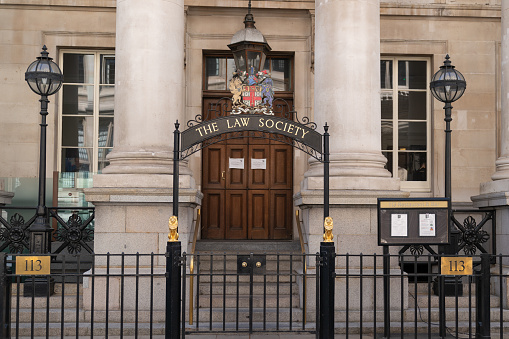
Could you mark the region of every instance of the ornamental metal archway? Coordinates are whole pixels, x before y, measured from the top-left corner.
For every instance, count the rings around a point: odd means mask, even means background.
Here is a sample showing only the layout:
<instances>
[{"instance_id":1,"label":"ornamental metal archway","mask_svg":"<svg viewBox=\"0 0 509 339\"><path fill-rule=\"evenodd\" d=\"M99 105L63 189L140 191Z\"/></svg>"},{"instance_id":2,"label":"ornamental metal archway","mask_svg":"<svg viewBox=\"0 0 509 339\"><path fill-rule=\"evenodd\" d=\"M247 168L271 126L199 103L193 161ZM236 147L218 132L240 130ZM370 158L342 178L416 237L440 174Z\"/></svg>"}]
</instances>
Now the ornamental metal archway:
<instances>
[{"instance_id":1,"label":"ornamental metal archway","mask_svg":"<svg viewBox=\"0 0 509 339\"><path fill-rule=\"evenodd\" d=\"M206 147L230 139L237 139L245 137L244 132L248 132L249 137L273 140L288 144L304 152L324 164L324 221L329 215L329 126L325 123L323 135L316 130L317 125L306 116L299 120L296 110L288 109L285 117L281 117L255 110L245 112L227 111L228 104L221 103L222 101L231 102L232 98L220 98L215 106L225 105L224 109L209 110L209 116L197 115L194 119L187 122L187 130L179 131L180 123L176 120L174 133L173 192L173 215L178 218L179 196L179 162ZM290 106L284 99L275 99L273 105L275 110Z\"/></svg>"}]
</instances>

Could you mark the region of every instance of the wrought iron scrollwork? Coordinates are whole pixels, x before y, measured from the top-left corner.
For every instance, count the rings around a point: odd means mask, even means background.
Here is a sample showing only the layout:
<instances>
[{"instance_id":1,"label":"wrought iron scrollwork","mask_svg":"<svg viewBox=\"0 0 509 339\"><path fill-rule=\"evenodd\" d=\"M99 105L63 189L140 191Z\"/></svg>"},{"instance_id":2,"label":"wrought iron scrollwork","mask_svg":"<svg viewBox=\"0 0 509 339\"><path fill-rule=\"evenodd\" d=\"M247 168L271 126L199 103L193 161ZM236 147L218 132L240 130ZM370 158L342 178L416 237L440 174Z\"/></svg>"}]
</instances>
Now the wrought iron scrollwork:
<instances>
[{"instance_id":1,"label":"wrought iron scrollwork","mask_svg":"<svg viewBox=\"0 0 509 339\"><path fill-rule=\"evenodd\" d=\"M476 220L472 216L468 216L463 223L463 227L462 234L460 240L460 247L462 247L465 254L468 255L475 255L478 248L482 250L481 245L485 243L490 239L490 235L486 231L481 229L477 227Z\"/></svg>"},{"instance_id":2,"label":"wrought iron scrollwork","mask_svg":"<svg viewBox=\"0 0 509 339\"><path fill-rule=\"evenodd\" d=\"M417 256L421 256L423 254L424 250L424 246L422 245L411 245L409 249L411 254Z\"/></svg>"},{"instance_id":3,"label":"wrought iron scrollwork","mask_svg":"<svg viewBox=\"0 0 509 339\"><path fill-rule=\"evenodd\" d=\"M94 218L94 213L84 222L78 214L75 210L66 223L56 212L50 210L51 215L57 220L60 226L55 233L55 237L57 241L61 241L62 245L54 253L59 253L67 247L68 252L72 254L81 252L83 248L90 253L93 253L93 249L88 246L87 242L93 241L93 228L88 227Z\"/></svg>"},{"instance_id":4,"label":"wrought iron scrollwork","mask_svg":"<svg viewBox=\"0 0 509 339\"><path fill-rule=\"evenodd\" d=\"M31 218L26 224L22 215L15 213L8 222L0 216L0 221L3 226L0 229L0 241L4 242L0 247L0 251L2 251L9 246L9 253L22 253L24 249L29 249L29 233L28 229L35 219L35 217Z\"/></svg>"}]
</instances>

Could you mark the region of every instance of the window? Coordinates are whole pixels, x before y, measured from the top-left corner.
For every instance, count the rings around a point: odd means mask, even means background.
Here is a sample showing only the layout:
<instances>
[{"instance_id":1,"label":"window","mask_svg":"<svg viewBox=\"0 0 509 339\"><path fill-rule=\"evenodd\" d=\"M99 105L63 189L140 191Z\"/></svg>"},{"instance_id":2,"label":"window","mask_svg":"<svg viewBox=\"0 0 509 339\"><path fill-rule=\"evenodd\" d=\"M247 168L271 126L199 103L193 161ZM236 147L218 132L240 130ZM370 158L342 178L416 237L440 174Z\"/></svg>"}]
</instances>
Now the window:
<instances>
[{"instance_id":1,"label":"window","mask_svg":"<svg viewBox=\"0 0 509 339\"><path fill-rule=\"evenodd\" d=\"M73 188L88 187L93 173L101 172L108 164L106 156L112 149L113 145L114 103L115 59L112 51L96 51L90 52L68 51L62 51L60 55L61 67L64 77L60 101L59 130L60 130L58 167L60 172L59 188Z\"/></svg>"},{"instance_id":2,"label":"window","mask_svg":"<svg viewBox=\"0 0 509 339\"><path fill-rule=\"evenodd\" d=\"M205 56L205 75L204 90L228 90L228 85L236 68L233 57L229 56ZM267 57L265 63L264 69L270 72L273 82L273 87L274 91L292 91L291 66L291 57Z\"/></svg>"},{"instance_id":3,"label":"window","mask_svg":"<svg viewBox=\"0 0 509 339\"><path fill-rule=\"evenodd\" d=\"M394 176L400 179L402 189L414 191L430 191L430 134L430 93L428 87L429 81L429 60L424 58L388 58L382 57L380 65L381 69L381 100L382 152L388 159L386 167Z\"/></svg>"}]
</instances>

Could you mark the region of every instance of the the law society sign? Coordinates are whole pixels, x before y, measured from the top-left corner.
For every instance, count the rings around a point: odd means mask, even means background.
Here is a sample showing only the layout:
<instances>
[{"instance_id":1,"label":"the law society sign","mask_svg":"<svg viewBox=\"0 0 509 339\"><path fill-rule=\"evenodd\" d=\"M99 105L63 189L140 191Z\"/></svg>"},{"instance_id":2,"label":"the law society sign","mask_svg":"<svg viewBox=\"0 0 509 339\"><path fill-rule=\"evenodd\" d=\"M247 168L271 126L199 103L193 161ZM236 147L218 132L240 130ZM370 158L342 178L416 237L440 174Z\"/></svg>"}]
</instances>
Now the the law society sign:
<instances>
[{"instance_id":1,"label":"the law society sign","mask_svg":"<svg viewBox=\"0 0 509 339\"><path fill-rule=\"evenodd\" d=\"M444 198L422 199L415 198L405 199L386 199L378 198L378 241L380 246L405 245L440 245L449 243L449 199Z\"/></svg>"},{"instance_id":2,"label":"the law society sign","mask_svg":"<svg viewBox=\"0 0 509 339\"><path fill-rule=\"evenodd\" d=\"M280 134L289 137L302 143L321 153L322 151L322 135L313 129L294 121L274 116L251 114L244 114L240 115L232 115L200 123L182 132L181 137L181 146L183 150L203 141L221 134L225 133L243 131L257 131Z\"/></svg>"}]
</instances>

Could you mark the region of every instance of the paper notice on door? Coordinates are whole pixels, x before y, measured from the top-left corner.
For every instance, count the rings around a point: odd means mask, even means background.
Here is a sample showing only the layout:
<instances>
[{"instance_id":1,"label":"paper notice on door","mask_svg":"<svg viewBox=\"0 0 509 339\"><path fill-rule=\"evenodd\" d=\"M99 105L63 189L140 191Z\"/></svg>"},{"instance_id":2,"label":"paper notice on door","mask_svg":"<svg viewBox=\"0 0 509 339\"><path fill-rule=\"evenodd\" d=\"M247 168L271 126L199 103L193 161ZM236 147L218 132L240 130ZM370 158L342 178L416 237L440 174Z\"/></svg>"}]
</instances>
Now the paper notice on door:
<instances>
[{"instance_id":1,"label":"paper notice on door","mask_svg":"<svg viewBox=\"0 0 509 339\"><path fill-rule=\"evenodd\" d=\"M244 158L229 158L229 168L232 169L244 169Z\"/></svg>"},{"instance_id":2,"label":"paper notice on door","mask_svg":"<svg viewBox=\"0 0 509 339\"><path fill-rule=\"evenodd\" d=\"M436 236L436 231L435 214L431 214L428 213L424 214L419 214L419 235L425 237L429 236L433 237Z\"/></svg>"},{"instance_id":3,"label":"paper notice on door","mask_svg":"<svg viewBox=\"0 0 509 339\"><path fill-rule=\"evenodd\" d=\"M407 214L392 214L391 217L391 236L396 236L405 237L409 234L408 233Z\"/></svg>"},{"instance_id":4,"label":"paper notice on door","mask_svg":"<svg viewBox=\"0 0 509 339\"><path fill-rule=\"evenodd\" d=\"M261 169L265 170L266 168L266 159L253 159L252 157L251 162L251 169Z\"/></svg>"}]
</instances>

